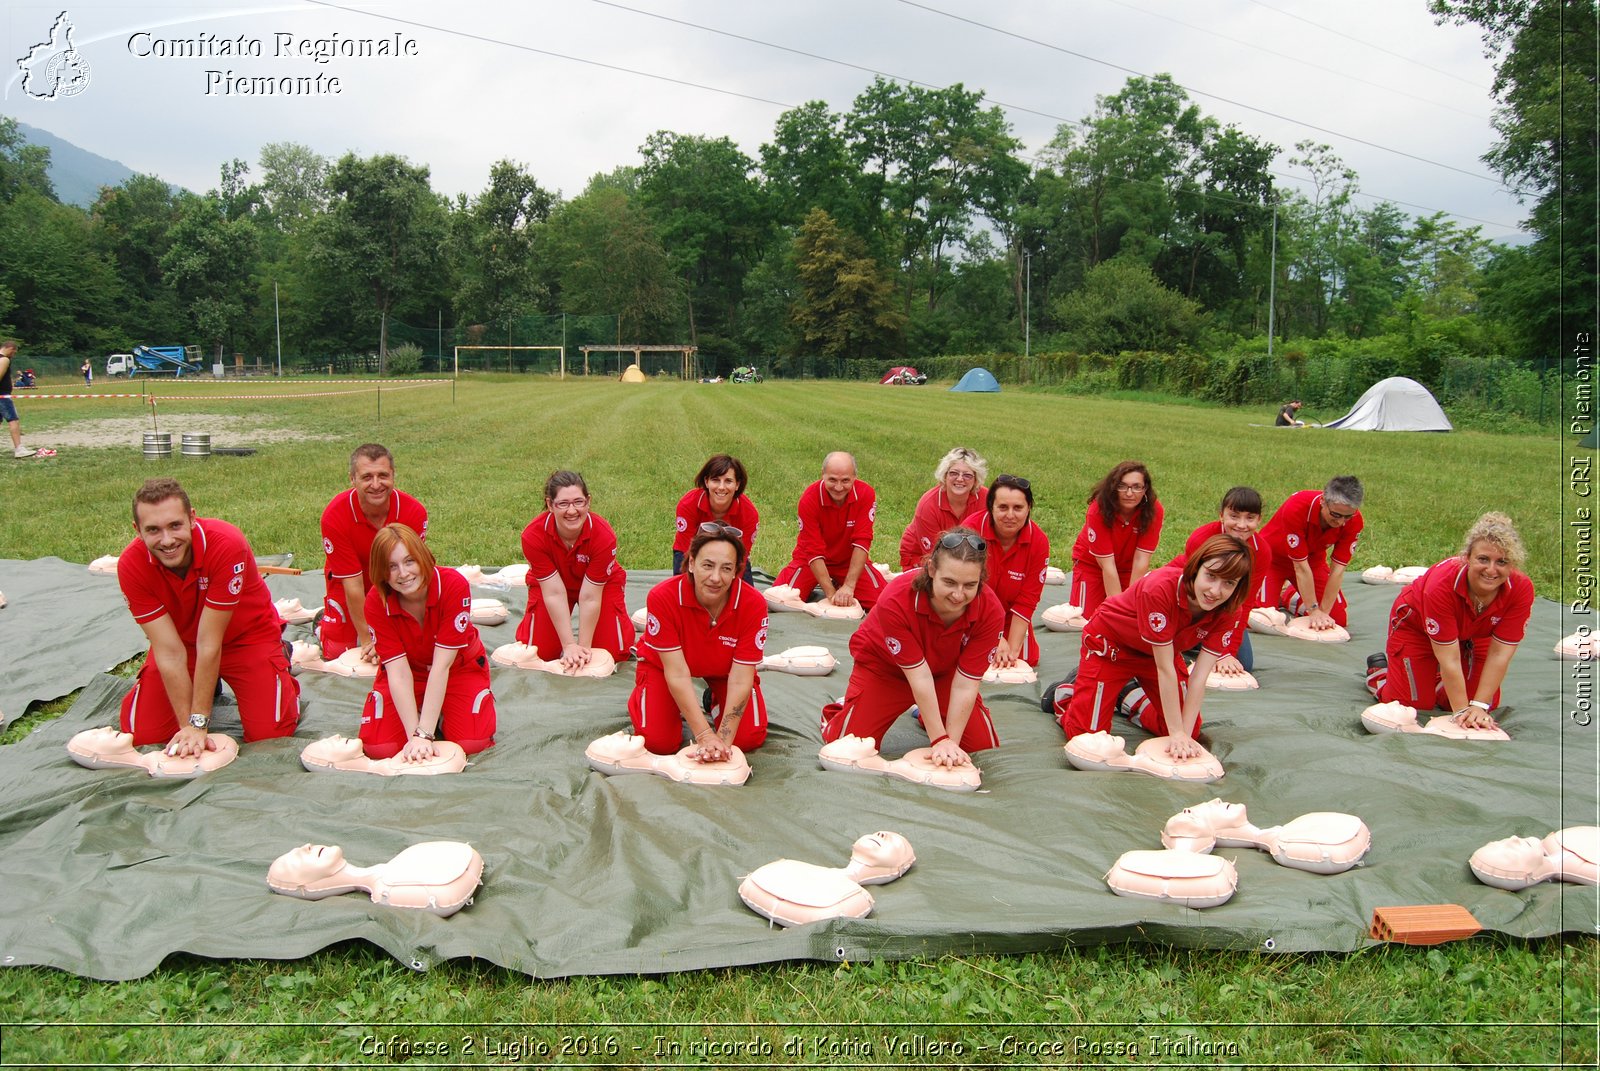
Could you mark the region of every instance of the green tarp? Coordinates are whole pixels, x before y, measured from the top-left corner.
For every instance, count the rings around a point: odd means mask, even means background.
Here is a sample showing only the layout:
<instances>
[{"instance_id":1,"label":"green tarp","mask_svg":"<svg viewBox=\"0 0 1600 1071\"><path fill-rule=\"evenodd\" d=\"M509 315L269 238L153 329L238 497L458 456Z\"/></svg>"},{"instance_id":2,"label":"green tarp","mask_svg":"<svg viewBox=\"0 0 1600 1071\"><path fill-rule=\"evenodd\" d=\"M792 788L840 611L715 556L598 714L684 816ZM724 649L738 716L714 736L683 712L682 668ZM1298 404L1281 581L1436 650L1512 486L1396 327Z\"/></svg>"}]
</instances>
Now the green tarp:
<instances>
[{"instance_id":1,"label":"green tarp","mask_svg":"<svg viewBox=\"0 0 1600 1071\"><path fill-rule=\"evenodd\" d=\"M980 756L985 790L969 796L819 768L818 708L845 687L850 625L774 614L769 649L821 642L843 663L828 679L763 674L774 726L744 788L693 788L643 776L607 778L586 769L581 751L592 738L623 727L631 671L597 683L495 668L500 742L458 777L395 778L305 773L297 751L313 738L355 731L364 686L346 678L303 676L305 717L296 739L250 744L232 766L193 782L157 782L137 772L83 770L66 758L64 742L82 727L113 723L125 680L96 676L71 711L0 752L0 852L7 881L0 902L0 964L45 964L98 979L140 977L177 950L213 957L297 958L351 937L369 941L419 969L454 956L483 959L535 976L680 970L801 958L827 960L1035 950L1130 940L1275 951L1360 949L1375 906L1453 902L1467 906L1487 928L1522 936L1597 929L1596 889L1549 885L1511 894L1473 881L1465 859L1486 840L1596 821L1596 733L1571 719L1558 690L1573 668L1548 653L1563 630L1556 604L1542 600L1507 684L1509 744L1466 744L1425 737L1372 737L1361 728L1362 672L1396 589L1352 586L1354 644L1339 647L1255 637L1261 692L1217 694L1208 701L1207 726L1228 776L1214 786L1179 785L1137 775L1080 773L1065 766L1058 727L1037 708L1038 686L988 690L1004 745ZM1363 868L1327 878L1279 867L1261 853L1225 848L1239 869L1239 891L1227 905L1204 911L1112 896L1101 877L1123 850L1158 847L1161 824L1180 808L1216 796L1244 804L1261 827L1316 810L1353 811L1371 826L1374 846ZM376 906L359 893L308 903L268 892L263 877L272 858L304 842L341 844L352 863L373 864L422 839L468 840L488 864L476 903L450 919ZM919 861L900 881L876 888L873 916L788 930L773 928L738 901L739 878L780 856L842 866L857 835L885 827L907 835ZM1045 677L1075 664L1076 635L1043 634ZM321 577L271 578L274 590L314 604ZM922 741L909 717L892 730L884 751L893 755ZM84 618L126 614L112 590L101 605L79 604ZM634 608L660 574L633 574L627 595ZM489 647L510 640L519 605L508 624L483 631Z\"/></svg>"}]
</instances>

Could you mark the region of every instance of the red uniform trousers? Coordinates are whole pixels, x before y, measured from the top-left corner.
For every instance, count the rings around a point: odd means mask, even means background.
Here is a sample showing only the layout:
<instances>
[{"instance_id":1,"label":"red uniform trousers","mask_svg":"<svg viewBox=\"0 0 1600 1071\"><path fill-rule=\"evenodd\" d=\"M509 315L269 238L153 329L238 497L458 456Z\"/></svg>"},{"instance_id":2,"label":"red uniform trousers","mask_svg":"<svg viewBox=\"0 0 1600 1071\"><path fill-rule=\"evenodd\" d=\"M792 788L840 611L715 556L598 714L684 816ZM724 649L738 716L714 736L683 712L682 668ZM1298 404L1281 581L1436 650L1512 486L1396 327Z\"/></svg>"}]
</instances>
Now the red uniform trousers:
<instances>
[{"instance_id":1,"label":"red uniform trousers","mask_svg":"<svg viewBox=\"0 0 1600 1071\"><path fill-rule=\"evenodd\" d=\"M1104 585L1104 578L1097 558L1081 565L1075 563L1070 577L1069 596L1069 603L1081 608L1085 618L1091 617L1096 609L1106 600L1107 596Z\"/></svg>"},{"instance_id":2,"label":"red uniform trousers","mask_svg":"<svg viewBox=\"0 0 1600 1071\"><path fill-rule=\"evenodd\" d=\"M237 701L245 742L292 735L298 726L300 686L291 673L280 642L223 648L218 675L232 690ZM149 654L132 690L123 699L121 707L121 730L133 733L135 746L168 742L180 727L153 655ZM195 648L187 648L187 671L192 677L196 658ZM184 711L185 725L190 711Z\"/></svg>"},{"instance_id":3,"label":"red uniform trousers","mask_svg":"<svg viewBox=\"0 0 1600 1071\"><path fill-rule=\"evenodd\" d=\"M1271 573L1264 582L1265 589L1269 596L1276 593L1278 606L1284 607L1291 617L1303 616L1306 611L1296 588L1292 562L1285 560L1283 564L1287 568L1280 568L1279 556L1273 555ZM1314 597L1320 599L1331 571L1326 563L1316 558L1309 558L1309 563L1313 580ZM1347 601L1342 589L1331 607L1322 607L1340 627L1348 626Z\"/></svg>"},{"instance_id":4,"label":"red uniform trousers","mask_svg":"<svg viewBox=\"0 0 1600 1071\"><path fill-rule=\"evenodd\" d=\"M1087 632L1071 698L1054 706L1058 721L1067 739L1082 733L1111 730L1120 691L1131 680L1136 680L1148 698L1135 721L1156 736L1169 735L1161 706L1156 663L1153 657L1104 643L1100 637ZM1180 702L1186 694L1189 669L1181 656L1175 656ZM1201 726L1198 719L1193 731L1197 735Z\"/></svg>"},{"instance_id":5,"label":"red uniform trousers","mask_svg":"<svg viewBox=\"0 0 1600 1071\"><path fill-rule=\"evenodd\" d=\"M540 659L548 661L560 659L567 643L573 642L570 619L557 628L546 610L537 580L530 584L530 604L515 633L516 641L536 647ZM635 639L635 631L619 592L614 599L608 587L603 595L591 647L607 650L619 664L628 658Z\"/></svg>"},{"instance_id":6,"label":"red uniform trousers","mask_svg":"<svg viewBox=\"0 0 1600 1071\"><path fill-rule=\"evenodd\" d=\"M450 671L436 735L460 745L467 754L475 754L493 745L496 725L496 709L487 666L470 665ZM368 758L383 759L396 755L406 746L408 735L394 707L389 677L385 672L368 695L362 713L359 735ZM429 674L413 674L414 700L419 713Z\"/></svg>"},{"instance_id":7,"label":"red uniform trousers","mask_svg":"<svg viewBox=\"0 0 1600 1071\"><path fill-rule=\"evenodd\" d=\"M330 594L325 596L323 613L318 621L316 630L322 656L326 660L334 660L353 646L358 646L354 625L349 619L349 611L343 606L344 595L341 587L336 599ZM370 636L361 641L366 642L370 640Z\"/></svg>"},{"instance_id":8,"label":"red uniform trousers","mask_svg":"<svg viewBox=\"0 0 1600 1071\"><path fill-rule=\"evenodd\" d=\"M684 721L676 699L672 696L665 674L651 663L640 661L636 668L636 683L628 702L629 713L636 734L644 737L646 749L654 754L674 754L683 747ZM750 698L731 743L745 752L759 748L766 740L768 724L765 702L758 673L754 680ZM727 677L701 677L711 689L713 708L718 712L712 723L713 729L720 728L728 685Z\"/></svg>"},{"instance_id":9,"label":"red uniform trousers","mask_svg":"<svg viewBox=\"0 0 1600 1071\"><path fill-rule=\"evenodd\" d=\"M896 670L888 674L853 672L842 701L822 707L821 729L824 742L830 742L846 735L871 738L880 750L884 737L891 725L915 703L910 685L903 673ZM999 740L989 711L980 694L976 700L959 744L962 749L970 753L998 746ZM941 709L948 711L951 688L955 674L954 670L934 677L935 692Z\"/></svg>"},{"instance_id":10,"label":"red uniform trousers","mask_svg":"<svg viewBox=\"0 0 1600 1071\"><path fill-rule=\"evenodd\" d=\"M1398 701L1419 711L1430 709L1450 710L1450 704L1430 642L1391 629L1386 645L1388 665L1385 673L1374 674L1368 685L1380 702ZM1459 642L1466 693L1469 699L1475 697L1491 640L1487 636L1474 642ZM1501 694L1497 689L1490 701L1491 709L1499 707Z\"/></svg>"},{"instance_id":11,"label":"red uniform trousers","mask_svg":"<svg viewBox=\"0 0 1600 1071\"><path fill-rule=\"evenodd\" d=\"M775 577L775 584L792 586L796 589L802 601L806 601L818 585L808 563L797 563L792 561ZM864 565L857 582L854 597L864 610L871 610L886 586L882 576L870 561ZM835 571L829 568L829 575L836 588L844 582L846 570Z\"/></svg>"}]
</instances>

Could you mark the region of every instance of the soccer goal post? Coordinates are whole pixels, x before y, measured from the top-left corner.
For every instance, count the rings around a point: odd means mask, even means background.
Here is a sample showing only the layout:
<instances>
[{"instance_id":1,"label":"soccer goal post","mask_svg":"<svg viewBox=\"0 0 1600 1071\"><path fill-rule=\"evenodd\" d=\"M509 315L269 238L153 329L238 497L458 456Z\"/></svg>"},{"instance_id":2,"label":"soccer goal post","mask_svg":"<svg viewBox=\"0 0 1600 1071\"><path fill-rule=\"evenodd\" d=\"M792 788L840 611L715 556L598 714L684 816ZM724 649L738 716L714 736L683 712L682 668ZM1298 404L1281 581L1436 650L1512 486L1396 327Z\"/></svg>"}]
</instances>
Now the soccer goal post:
<instances>
[{"instance_id":1,"label":"soccer goal post","mask_svg":"<svg viewBox=\"0 0 1600 1071\"><path fill-rule=\"evenodd\" d=\"M560 378L565 378L565 347L560 345L514 346L476 345L459 345L454 347L455 376L459 377L461 366L461 358L463 353L469 354L469 368L471 359L470 355L482 351L487 355L483 365L484 371L499 370L499 359L487 357L489 353L505 353L504 366L507 372L516 372L517 353L528 351L541 351L552 352L557 355L557 370Z\"/></svg>"}]
</instances>

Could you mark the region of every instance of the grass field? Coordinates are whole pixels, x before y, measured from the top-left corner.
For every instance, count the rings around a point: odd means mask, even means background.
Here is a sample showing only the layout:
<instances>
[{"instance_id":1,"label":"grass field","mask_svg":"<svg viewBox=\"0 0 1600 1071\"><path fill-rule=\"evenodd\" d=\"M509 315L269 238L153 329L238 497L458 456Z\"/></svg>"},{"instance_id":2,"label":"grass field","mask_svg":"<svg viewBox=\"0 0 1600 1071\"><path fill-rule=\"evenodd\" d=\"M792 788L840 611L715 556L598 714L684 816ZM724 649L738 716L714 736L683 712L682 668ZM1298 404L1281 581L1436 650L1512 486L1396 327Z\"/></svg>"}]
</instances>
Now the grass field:
<instances>
[{"instance_id":1,"label":"grass field","mask_svg":"<svg viewBox=\"0 0 1600 1071\"><path fill-rule=\"evenodd\" d=\"M202 512L238 522L260 553L294 552L298 565L321 567L317 521L356 444L376 438L397 452L400 485L430 506L432 544L445 563L516 561L519 532L539 506L544 475L557 466L582 470L630 568L670 565L672 507L706 454L726 449L746 461L763 518L755 561L775 572L793 547L795 499L829 449L851 448L880 499L875 558L888 561L939 456L953 444L972 445L1001 470L1030 477L1056 565L1066 566L1089 486L1121 457L1146 459L1168 515L1161 555L1174 553L1232 483L1254 483L1274 506L1287 494L1348 471L1368 484L1367 525L1355 565L1430 563L1456 550L1462 531L1483 509L1504 509L1519 522L1536 586L1552 596L1563 579L1561 501L1567 453L1553 438L1485 434L1379 435L1251 428L1271 413L1021 392L989 396L829 382L750 386L585 382L478 376L461 383L309 398L186 401L170 396L358 390L334 385L160 384L155 414L164 432L206 427L215 445L259 445L254 457L145 463L138 434L151 412L137 402L23 402L23 426L32 445L91 440L110 430L117 446L62 446L59 458L0 467L0 557L88 559L120 550L130 536L128 498L144 476L177 473ZM0 1064L308 1064L560 1062L562 1038L572 1062L637 1066L758 1064L1122 1064L1594 1066L1598 943L1586 938L1518 942L1494 937L1428 949L1382 948L1360 954L1271 956L1118 946L1014 957L949 957L931 962L777 966L676 975L535 982L496 968L458 961L419 975L362 945L340 946L300 962L214 962L178 955L149 978L113 986L37 969L0 970ZM749 1043L738 1055L658 1049L654 1037ZM926 1038L931 1047L914 1057L886 1053L883 1035ZM1066 1045L1062 1054L1001 1050L1004 1036ZM451 1045L448 1055L377 1045L392 1036Z\"/></svg>"}]
</instances>

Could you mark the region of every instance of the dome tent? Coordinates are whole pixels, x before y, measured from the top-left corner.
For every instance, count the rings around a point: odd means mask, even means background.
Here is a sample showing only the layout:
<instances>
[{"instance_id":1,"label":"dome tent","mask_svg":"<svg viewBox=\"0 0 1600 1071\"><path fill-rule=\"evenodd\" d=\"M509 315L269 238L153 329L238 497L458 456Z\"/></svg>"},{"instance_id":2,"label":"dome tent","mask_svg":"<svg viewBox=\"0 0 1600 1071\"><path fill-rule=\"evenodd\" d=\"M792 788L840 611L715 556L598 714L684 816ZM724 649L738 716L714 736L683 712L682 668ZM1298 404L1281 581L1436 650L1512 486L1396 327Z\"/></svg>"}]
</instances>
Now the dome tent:
<instances>
[{"instance_id":1,"label":"dome tent","mask_svg":"<svg viewBox=\"0 0 1600 1071\"><path fill-rule=\"evenodd\" d=\"M1322 426L1347 430L1378 431L1452 431L1453 427L1428 389L1416 381L1403 377L1391 377L1378 382L1368 389L1344 416Z\"/></svg>"},{"instance_id":2,"label":"dome tent","mask_svg":"<svg viewBox=\"0 0 1600 1071\"><path fill-rule=\"evenodd\" d=\"M620 378L620 382L631 383L641 383L646 382L646 378L638 364L631 364L623 373Z\"/></svg>"},{"instance_id":3,"label":"dome tent","mask_svg":"<svg viewBox=\"0 0 1600 1071\"><path fill-rule=\"evenodd\" d=\"M1000 388L993 374L983 367L976 367L969 370L950 390L960 392L999 392Z\"/></svg>"}]
</instances>

